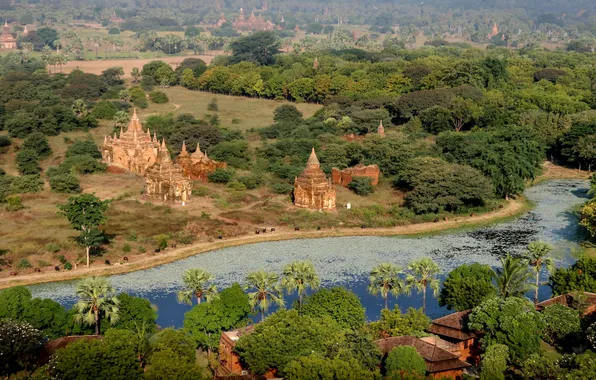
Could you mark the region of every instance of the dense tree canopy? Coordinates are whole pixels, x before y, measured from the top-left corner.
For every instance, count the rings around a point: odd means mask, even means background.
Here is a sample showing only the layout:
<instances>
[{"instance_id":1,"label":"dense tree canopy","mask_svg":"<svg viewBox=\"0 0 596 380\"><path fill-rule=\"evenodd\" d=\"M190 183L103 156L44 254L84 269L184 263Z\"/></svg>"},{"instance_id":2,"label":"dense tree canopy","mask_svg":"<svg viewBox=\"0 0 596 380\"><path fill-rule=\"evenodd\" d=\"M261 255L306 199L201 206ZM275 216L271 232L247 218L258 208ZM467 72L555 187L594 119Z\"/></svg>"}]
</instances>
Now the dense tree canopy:
<instances>
[{"instance_id":1,"label":"dense tree canopy","mask_svg":"<svg viewBox=\"0 0 596 380\"><path fill-rule=\"evenodd\" d=\"M470 309L480 305L486 299L496 295L496 291L493 284L494 274L490 266L477 263L471 264L464 264L451 271L444 280L439 299L439 305L455 311L461 311Z\"/></svg>"}]
</instances>

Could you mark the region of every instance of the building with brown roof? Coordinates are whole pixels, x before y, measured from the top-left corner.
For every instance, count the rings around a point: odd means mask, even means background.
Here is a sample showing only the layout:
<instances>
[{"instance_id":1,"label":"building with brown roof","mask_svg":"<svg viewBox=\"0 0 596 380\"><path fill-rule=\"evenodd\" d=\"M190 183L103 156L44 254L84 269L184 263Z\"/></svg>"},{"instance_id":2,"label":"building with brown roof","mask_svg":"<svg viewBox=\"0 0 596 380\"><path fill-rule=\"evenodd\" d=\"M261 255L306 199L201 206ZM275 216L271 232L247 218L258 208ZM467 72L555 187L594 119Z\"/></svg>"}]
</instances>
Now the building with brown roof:
<instances>
[{"instance_id":1,"label":"building with brown roof","mask_svg":"<svg viewBox=\"0 0 596 380\"><path fill-rule=\"evenodd\" d=\"M467 330L467 323L471 310L467 310L450 314L446 316L433 320L430 326L426 331L439 337L440 339L456 346L458 354L460 360L472 362L474 363L479 361L480 350L478 336L474 333Z\"/></svg>"},{"instance_id":2,"label":"building with brown roof","mask_svg":"<svg viewBox=\"0 0 596 380\"><path fill-rule=\"evenodd\" d=\"M16 39L12 34L10 31L10 28L6 21L3 27L2 32L0 35L0 48L3 49L16 49L17 45L16 44Z\"/></svg>"},{"instance_id":3,"label":"building with brown roof","mask_svg":"<svg viewBox=\"0 0 596 380\"><path fill-rule=\"evenodd\" d=\"M294 185L294 203L297 207L321 210L334 210L336 206L336 193L331 183L331 180L326 178L325 173L321 170L319 161L313 148L305 169L295 180Z\"/></svg>"},{"instance_id":4,"label":"building with brown roof","mask_svg":"<svg viewBox=\"0 0 596 380\"><path fill-rule=\"evenodd\" d=\"M263 18L262 15L255 16L253 10L248 18L245 18L242 7L240 10L240 14L233 23L233 27L238 30L243 31L269 31L275 29L277 26L270 21Z\"/></svg>"},{"instance_id":5,"label":"building with brown roof","mask_svg":"<svg viewBox=\"0 0 596 380\"><path fill-rule=\"evenodd\" d=\"M144 131L135 109L133 115L125 132L121 130L119 138L115 133L113 137L105 136L102 148L102 161L110 166L114 165L131 172L143 175L148 167L152 165L156 162L159 148L159 142L156 136L152 138L149 129L145 132Z\"/></svg>"},{"instance_id":6,"label":"building with brown roof","mask_svg":"<svg viewBox=\"0 0 596 380\"><path fill-rule=\"evenodd\" d=\"M183 168L179 165L172 162L169 151L165 144L165 140L163 140L158 152L158 155L155 163L146 169L144 176L145 182L145 196L151 198L159 199L165 202L180 202L184 204L191 196L192 192L192 187L189 179L184 173Z\"/></svg>"},{"instance_id":7,"label":"building with brown roof","mask_svg":"<svg viewBox=\"0 0 596 380\"><path fill-rule=\"evenodd\" d=\"M238 340L243 336L250 334L254 331L256 325L249 325L249 326L230 331L226 331L221 333L219 345L219 361L220 365L217 369L216 375L221 378L240 378L248 380L251 379L271 379L276 377L274 371L269 371L263 376L252 375L243 367L238 355L233 351Z\"/></svg>"},{"instance_id":8,"label":"building with brown roof","mask_svg":"<svg viewBox=\"0 0 596 380\"><path fill-rule=\"evenodd\" d=\"M118 17L115 11L114 11L112 15L109 20L111 24L119 24L123 22L124 20L122 18Z\"/></svg>"},{"instance_id":9,"label":"building with brown roof","mask_svg":"<svg viewBox=\"0 0 596 380\"><path fill-rule=\"evenodd\" d=\"M80 336L68 336L62 337L46 342L43 347L39 355L37 365L42 366L48 363L50 359L50 357L60 349L65 347L74 342L82 339L87 341L99 339L100 340L104 338L100 335L84 335Z\"/></svg>"},{"instance_id":10,"label":"building with brown roof","mask_svg":"<svg viewBox=\"0 0 596 380\"><path fill-rule=\"evenodd\" d=\"M588 315L596 312L596 294L588 292L573 292L551 298L536 304L536 311L543 311L548 306L559 304L571 308L581 310L583 311L583 315Z\"/></svg>"},{"instance_id":11,"label":"building with brown roof","mask_svg":"<svg viewBox=\"0 0 596 380\"><path fill-rule=\"evenodd\" d=\"M187 151L185 143L183 141L182 149L176 160L176 161L183 169L185 175L191 179L204 182L208 182L208 175L214 172L218 169L223 169L227 168L227 163L213 160L208 157L207 153L202 152L198 143L195 151L191 154Z\"/></svg>"},{"instance_id":12,"label":"building with brown roof","mask_svg":"<svg viewBox=\"0 0 596 380\"><path fill-rule=\"evenodd\" d=\"M374 342L382 353L384 357L394 348L400 346L410 346L415 348L418 353L422 356L425 361L427 373L430 376L437 379L444 378L459 380L463 379L463 370L471 365L459 359L458 355L450 352L437 345L427 342L413 336L402 336L383 339L378 340Z\"/></svg>"},{"instance_id":13,"label":"building with brown roof","mask_svg":"<svg viewBox=\"0 0 596 380\"><path fill-rule=\"evenodd\" d=\"M379 182L380 170L377 165L370 165L366 166L362 164L359 164L355 166L341 170L337 168L332 168L331 179L333 184L337 184L343 186L347 186L351 182L354 177L365 177L370 178L372 186L376 186Z\"/></svg>"},{"instance_id":14,"label":"building with brown roof","mask_svg":"<svg viewBox=\"0 0 596 380\"><path fill-rule=\"evenodd\" d=\"M217 22L216 21L216 26L219 27L220 27L227 22L227 20L224 14L225 13L221 13L219 18Z\"/></svg>"}]
</instances>

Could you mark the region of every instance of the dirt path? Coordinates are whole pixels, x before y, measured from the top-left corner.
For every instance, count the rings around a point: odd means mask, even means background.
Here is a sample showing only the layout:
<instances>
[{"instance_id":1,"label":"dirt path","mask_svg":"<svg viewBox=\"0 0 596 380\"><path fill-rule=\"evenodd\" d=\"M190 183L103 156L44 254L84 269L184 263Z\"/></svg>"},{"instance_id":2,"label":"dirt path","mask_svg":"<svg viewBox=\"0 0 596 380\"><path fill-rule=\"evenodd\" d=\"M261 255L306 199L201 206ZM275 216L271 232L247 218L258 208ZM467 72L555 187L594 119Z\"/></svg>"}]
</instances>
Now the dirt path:
<instances>
[{"instance_id":1,"label":"dirt path","mask_svg":"<svg viewBox=\"0 0 596 380\"><path fill-rule=\"evenodd\" d=\"M296 231L289 227L276 228L274 233L241 236L220 241L202 242L174 249L169 248L162 254L146 257L136 262L106 267L100 263L90 268L80 268L70 271L34 273L20 276L0 279L0 289L7 288L13 286L69 280L91 276L104 276L131 272L146 269L202 253L224 248L263 242L310 238L353 236L401 236L441 232L454 229L484 225L512 218L528 210L530 206L526 199L520 198L515 200L511 200L502 208L489 213L476 216L455 217L447 221L423 223L387 228L339 228L317 231Z\"/></svg>"}]
</instances>

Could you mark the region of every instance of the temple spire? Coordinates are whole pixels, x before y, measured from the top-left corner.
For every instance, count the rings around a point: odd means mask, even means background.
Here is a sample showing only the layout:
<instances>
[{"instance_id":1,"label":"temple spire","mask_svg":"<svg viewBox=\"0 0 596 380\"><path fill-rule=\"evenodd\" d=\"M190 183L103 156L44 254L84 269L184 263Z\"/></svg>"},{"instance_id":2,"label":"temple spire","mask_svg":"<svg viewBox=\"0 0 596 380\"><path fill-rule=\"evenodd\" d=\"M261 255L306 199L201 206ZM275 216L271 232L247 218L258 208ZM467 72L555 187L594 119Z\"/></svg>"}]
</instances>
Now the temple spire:
<instances>
[{"instance_id":1,"label":"temple spire","mask_svg":"<svg viewBox=\"0 0 596 380\"><path fill-rule=\"evenodd\" d=\"M377 133L382 136L385 136L385 131L382 120L380 120L380 122Z\"/></svg>"},{"instance_id":2,"label":"temple spire","mask_svg":"<svg viewBox=\"0 0 596 380\"><path fill-rule=\"evenodd\" d=\"M185 141L183 141L181 152L182 153L187 153L187 151Z\"/></svg>"},{"instance_id":3,"label":"temple spire","mask_svg":"<svg viewBox=\"0 0 596 380\"><path fill-rule=\"evenodd\" d=\"M310 156L308 159L307 163L307 167L319 167L320 165L320 163L316 155L314 147L313 146L312 151Z\"/></svg>"}]
</instances>

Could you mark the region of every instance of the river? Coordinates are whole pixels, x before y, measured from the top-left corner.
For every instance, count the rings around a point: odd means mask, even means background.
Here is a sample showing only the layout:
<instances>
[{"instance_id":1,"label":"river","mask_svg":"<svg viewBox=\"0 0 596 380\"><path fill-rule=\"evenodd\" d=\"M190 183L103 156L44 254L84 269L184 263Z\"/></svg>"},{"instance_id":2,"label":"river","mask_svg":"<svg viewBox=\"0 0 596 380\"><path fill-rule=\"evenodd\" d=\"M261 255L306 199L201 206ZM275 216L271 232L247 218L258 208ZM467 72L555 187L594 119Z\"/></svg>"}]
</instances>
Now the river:
<instances>
[{"instance_id":1,"label":"river","mask_svg":"<svg viewBox=\"0 0 596 380\"><path fill-rule=\"evenodd\" d=\"M442 269L441 278L460 264L477 262L494 266L498 265L500 256L508 252L514 253L521 252L530 241L539 240L549 242L555 247L554 256L558 266L570 265L574 260L574 254L582 238L573 209L587 200L588 182L575 180L555 180L542 183L526 190L525 195L537 205L533 210L514 220L488 227L432 236L412 237L352 237L309 239L259 243L217 250L149 269L110 277L111 282L118 291L148 298L158 309L158 324L163 327L181 327L185 313L191 307L178 304L175 295L182 285L182 275L186 269L200 267L214 274L218 288L222 289L235 282L242 283L247 273L261 269L280 273L284 265L292 261L308 259L313 262L325 288L340 285L350 289L359 295L367 311L367 319L374 320L378 318L383 304L382 298L367 294L368 271L381 262L392 262L404 268L412 260L427 256L436 261ZM74 304L76 281L70 281L29 286L34 297L51 298L67 306ZM404 312L409 306L421 307L421 295L414 292L409 296L390 298L390 308L397 303ZM430 293L427 302L427 312L432 319L447 314L447 309L439 307L437 300ZM540 298L544 299L550 297L550 288L544 284L540 289ZM287 304L291 305L295 297L286 297ZM544 281L548 277L546 273L541 273Z\"/></svg>"}]
</instances>

